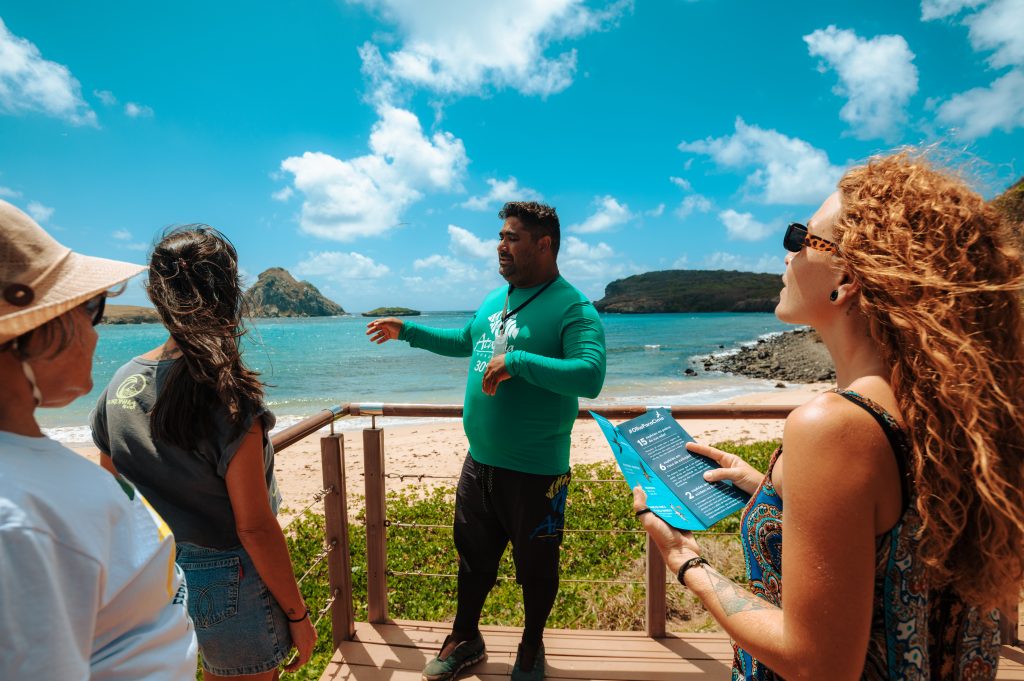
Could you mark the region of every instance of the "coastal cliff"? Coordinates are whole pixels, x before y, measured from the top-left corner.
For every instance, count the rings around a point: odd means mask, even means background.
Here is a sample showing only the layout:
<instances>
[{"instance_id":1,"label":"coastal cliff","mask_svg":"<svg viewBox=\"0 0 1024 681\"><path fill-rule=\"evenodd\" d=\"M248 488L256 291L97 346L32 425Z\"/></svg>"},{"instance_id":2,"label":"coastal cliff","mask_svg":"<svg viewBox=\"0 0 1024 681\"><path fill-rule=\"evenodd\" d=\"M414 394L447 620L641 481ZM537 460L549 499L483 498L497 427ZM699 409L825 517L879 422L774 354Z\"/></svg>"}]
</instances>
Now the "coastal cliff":
<instances>
[{"instance_id":1,"label":"coastal cliff","mask_svg":"<svg viewBox=\"0 0 1024 681\"><path fill-rule=\"evenodd\" d=\"M780 275L718 270L667 270L644 273L611 282L606 288L604 297L594 303L596 309L601 312L622 313L708 312L772 312L777 304L779 291L782 287Z\"/></svg>"},{"instance_id":2,"label":"coastal cliff","mask_svg":"<svg viewBox=\"0 0 1024 681\"><path fill-rule=\"evenodd\" d=\"M256 283L245 293L245 297L249 316L258 318L279 317L316 317L342 315L347 314L342 307L321 294L317 288L308 282L295 280L284 268L270 268L260 274Z\"/></svg>"}]
</instances>

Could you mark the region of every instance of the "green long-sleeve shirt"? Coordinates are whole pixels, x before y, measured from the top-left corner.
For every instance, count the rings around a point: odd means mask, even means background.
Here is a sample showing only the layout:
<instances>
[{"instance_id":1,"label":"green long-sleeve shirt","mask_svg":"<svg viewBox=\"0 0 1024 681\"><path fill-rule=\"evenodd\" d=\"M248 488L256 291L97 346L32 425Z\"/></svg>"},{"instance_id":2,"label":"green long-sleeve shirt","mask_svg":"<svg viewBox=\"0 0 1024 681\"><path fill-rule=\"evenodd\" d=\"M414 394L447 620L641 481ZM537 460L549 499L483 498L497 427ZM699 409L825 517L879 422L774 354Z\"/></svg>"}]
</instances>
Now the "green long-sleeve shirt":
<instances>
[{"instance_id":1,"label":"green long-sleeve shirt","mask_svg":"<svg viewBox=\"0 0 1024 681\"><path fill-rule=\"evenodd\" d=\"M492 348L507 291L505 286L490 292L466 327L459 329L436 329L405 321L400 337L412 346L447 356L470 356L463 420L473 459L482 463L533 474L556 475L569 471L570 434L577 415L579 396L594 398L599 394L604 380L606 364L604 331L598 314L586 297L560 276L551 286L506 322L508 341L506 366L512 378L500 384L494 397L482 393L482 375L492 356ZM511 311L541 289L514 289L508 302Z\"/></svg>"}]
</instances>

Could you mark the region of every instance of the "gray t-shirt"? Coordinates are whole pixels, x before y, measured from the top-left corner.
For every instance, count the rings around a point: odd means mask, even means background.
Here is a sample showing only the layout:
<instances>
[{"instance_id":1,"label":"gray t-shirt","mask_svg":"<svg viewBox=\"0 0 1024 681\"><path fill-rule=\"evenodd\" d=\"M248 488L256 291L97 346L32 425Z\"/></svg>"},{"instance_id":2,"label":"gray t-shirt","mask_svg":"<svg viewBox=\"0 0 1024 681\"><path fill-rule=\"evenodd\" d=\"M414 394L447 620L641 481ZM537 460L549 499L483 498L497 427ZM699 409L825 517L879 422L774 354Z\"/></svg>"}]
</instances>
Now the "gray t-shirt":
<instances>
[{"instance_id":1,"label":"gray t-shirt","mask_svg":"<svg viewBox=\"0 0 1024 681\"><path fill-rule=\"evenodd\" d=\"M197 441L190 452L169 443L153 441L150 425L150 414L167 373L176 360L150 360L135 358L120 368L100 397L90 417L93 439L97 447L110 455L118 472L135 484L173 531L176 540L216 549L225 549L240 545L225 479L228 466L256 418L262 418L266 433L275 425L276 417L264 406L246 417L239 427L231 427L225 409L216 418L217 441ZM281 500L274 474L274 449L267 435L264 440L265 476L272 510L276 515Z\"/></svg>"}]
</instances>

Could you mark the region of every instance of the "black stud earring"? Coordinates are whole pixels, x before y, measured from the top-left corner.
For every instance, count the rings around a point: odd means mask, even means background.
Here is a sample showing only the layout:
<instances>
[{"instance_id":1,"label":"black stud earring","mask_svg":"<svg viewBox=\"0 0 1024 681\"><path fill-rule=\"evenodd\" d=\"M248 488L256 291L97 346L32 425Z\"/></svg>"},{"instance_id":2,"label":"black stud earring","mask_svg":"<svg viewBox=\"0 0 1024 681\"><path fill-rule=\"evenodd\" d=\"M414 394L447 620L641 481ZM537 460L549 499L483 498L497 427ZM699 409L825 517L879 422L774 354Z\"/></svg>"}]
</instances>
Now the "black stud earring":
<instances>
[{"instance_id":1,"label":"black stud earring","mask_svg":"<svg viewBox=\"0 0 1024 681\"><path fill-rule=\"evenodd\" d=\"M838 290L833 290L830 294L829 299L833 302L837 300L839 294Z\"/></svg>"}]
</instances>

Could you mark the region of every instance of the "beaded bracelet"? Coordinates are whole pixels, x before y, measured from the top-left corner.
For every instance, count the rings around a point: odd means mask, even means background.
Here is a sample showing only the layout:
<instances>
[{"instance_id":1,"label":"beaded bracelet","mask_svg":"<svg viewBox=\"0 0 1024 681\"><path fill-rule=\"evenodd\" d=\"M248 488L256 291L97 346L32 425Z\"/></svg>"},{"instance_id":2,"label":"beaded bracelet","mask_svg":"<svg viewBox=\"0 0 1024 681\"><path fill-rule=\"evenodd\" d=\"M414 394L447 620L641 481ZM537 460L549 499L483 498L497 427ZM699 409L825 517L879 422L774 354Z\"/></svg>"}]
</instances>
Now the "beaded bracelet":
<instances>
[{"instance_id":1,"label":"beaded bracelet","mask_svg":"<svg viewBox=\"0 0 1024 681\"><path fill-rule=\"evenodd\" d=\"M701 556L696 556L684 562L679 569L677 573L677 581L685 586L684 578L686 571L699 565L709 565L708 561Z\"/></svg>"}]
</instances>

